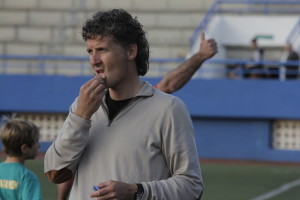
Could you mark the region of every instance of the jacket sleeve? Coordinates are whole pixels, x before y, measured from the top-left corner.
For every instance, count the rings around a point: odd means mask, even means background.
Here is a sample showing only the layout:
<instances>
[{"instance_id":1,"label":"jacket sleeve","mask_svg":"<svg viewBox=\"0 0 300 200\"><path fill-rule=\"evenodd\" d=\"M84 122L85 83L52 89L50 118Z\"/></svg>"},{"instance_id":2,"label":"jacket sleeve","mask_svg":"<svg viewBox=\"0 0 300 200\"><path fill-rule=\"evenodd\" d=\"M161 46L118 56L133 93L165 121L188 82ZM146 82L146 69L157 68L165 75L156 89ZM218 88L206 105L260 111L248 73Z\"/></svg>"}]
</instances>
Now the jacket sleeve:
<instances>
[{"instance_id":1,"label":"jacket sleeve","mask_svg":"<svg viewBox=\"0 0 300 200\"><path fill-rule=\"evenodd\" d=\"M174 98L164 112L166 115L162 130L162 151L164 155L171 174L170 179L148 182L143 182L144 192L143 200L157 199L161 199L168 200L166 199L180 200L184 199L189 200L199 199L201 197L203 190L203 185L198 154L197 152L194 135L194 131L191 118L184 103L179 98Z\"/></svg>"},{"instance_id":2,"label":"jacket sleeve","mask_svg":"<svg viewBox=\"0 0 300 200\"><path fill-rule=\"evenodd\" d=\"M47 151L45 155L44 164L44 170L45 174L52 182L56 183L60 183L65 181L71 178L77 167L78 162L85 147L87 143L88 139L89 130L91 126L91 121L82 118L74 114L75 108L76 110L77 100L71 106L69 114L64 123L62 128L59 133L56 139L52 144Z\"/></svg>"}]
</instances>

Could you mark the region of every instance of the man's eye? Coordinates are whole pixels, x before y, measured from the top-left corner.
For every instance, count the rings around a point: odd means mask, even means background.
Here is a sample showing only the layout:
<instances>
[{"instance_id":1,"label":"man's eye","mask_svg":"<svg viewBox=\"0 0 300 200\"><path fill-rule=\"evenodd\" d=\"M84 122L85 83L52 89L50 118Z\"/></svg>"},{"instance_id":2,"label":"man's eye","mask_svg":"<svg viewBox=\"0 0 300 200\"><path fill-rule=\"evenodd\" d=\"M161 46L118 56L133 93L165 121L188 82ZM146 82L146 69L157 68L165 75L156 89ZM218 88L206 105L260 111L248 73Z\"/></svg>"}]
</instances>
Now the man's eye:
<instances>
[{"instance_id":1,"label":"man's eye","mask_svg":"<svg viewBox=\"0 0 300 200\"><path fill-rule=\"evenodd\" d=\"M103 52L107 50L104 48L98 48L97 51L99 52Z\"/></svg>"}]
</instances>

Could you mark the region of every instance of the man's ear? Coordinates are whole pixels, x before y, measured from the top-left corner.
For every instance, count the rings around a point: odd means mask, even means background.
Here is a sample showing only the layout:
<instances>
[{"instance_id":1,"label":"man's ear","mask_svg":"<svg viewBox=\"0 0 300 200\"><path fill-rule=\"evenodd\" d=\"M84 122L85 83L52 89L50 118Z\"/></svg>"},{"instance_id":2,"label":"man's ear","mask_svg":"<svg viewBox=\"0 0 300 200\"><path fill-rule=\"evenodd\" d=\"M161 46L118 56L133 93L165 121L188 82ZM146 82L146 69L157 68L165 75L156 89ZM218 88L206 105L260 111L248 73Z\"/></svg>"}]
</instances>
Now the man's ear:
<instances>
[{"instance_id":1,"label":"man's ear","mask_svg":"<svg viewBox=\"0 0 300 200\"><path fill-rule=\"evenodd\" d=\"M130 61L135 60L135 59L137 55L137 50L138 52L137 45L135 44L130 44L128 48L127 54L129 62Z\"/></svg>"}]
</instances>

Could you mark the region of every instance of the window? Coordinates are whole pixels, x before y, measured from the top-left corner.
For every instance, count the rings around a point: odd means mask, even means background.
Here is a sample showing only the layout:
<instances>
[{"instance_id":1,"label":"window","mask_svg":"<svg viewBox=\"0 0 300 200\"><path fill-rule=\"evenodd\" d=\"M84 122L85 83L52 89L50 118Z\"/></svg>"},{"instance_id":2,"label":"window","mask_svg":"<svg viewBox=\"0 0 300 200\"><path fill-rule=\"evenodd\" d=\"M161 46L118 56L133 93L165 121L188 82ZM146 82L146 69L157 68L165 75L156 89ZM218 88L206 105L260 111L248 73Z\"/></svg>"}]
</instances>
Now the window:
<instances>
[{"instance_id":1,"label":"window","mask_svg":"<svg viewBox=\"0 0 300 200\"><path fill-rule=\"evenodd\" d=\"M272 146L274 149L289 150L300 150L300 121L294 120L277 120L273 122L272 133Z\"/></svg>"}]
</instances>

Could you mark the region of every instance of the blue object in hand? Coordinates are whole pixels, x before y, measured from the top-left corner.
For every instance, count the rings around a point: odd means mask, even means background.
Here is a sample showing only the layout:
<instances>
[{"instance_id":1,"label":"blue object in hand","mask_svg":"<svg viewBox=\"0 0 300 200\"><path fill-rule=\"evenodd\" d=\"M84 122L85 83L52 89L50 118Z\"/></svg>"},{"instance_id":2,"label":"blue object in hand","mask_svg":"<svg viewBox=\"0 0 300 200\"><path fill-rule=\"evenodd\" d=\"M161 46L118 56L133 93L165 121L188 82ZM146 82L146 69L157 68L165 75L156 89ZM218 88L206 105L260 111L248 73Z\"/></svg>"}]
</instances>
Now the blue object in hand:
<instances>
[{"instance_id":1,"label":"blue object in hand","mask_svg":"<svg viewBox=\"0 0 300 200\"><path fill-rule=\"evenodd\" d=\"M94 185L93 188L94 191L96 191L100 190L100 187Z\"/></svg>"}]
</instances>

